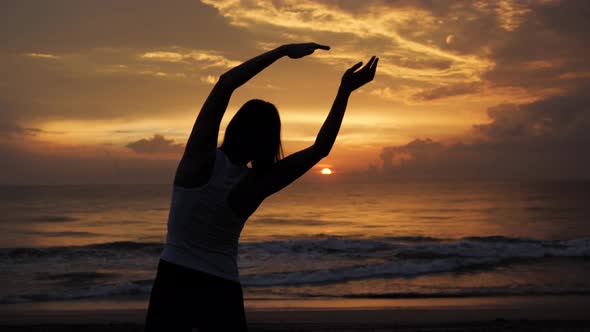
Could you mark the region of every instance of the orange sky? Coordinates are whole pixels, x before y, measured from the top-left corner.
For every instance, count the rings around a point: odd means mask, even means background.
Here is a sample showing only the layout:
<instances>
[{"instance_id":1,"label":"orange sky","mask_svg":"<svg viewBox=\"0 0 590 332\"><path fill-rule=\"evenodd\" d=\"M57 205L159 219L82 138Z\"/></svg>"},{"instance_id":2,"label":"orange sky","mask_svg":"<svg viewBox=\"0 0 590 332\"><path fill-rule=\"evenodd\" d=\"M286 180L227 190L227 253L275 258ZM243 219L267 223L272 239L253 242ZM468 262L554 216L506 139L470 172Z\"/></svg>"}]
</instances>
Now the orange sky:
<instances>
[{"instance_id":1,"label":"orange sky","mask_svg":"<svg viewBox=\"0 0 590 332\"><path fill-rule=\"evenodd\" d=\"M67 183L168 182L200 106L219 75L248 58L284 43L315 41L333 48L300 60L282 59L235 92L224 120L224 126L243 102L256 97L273 102L282 114L285 153L291 153L312 143L332 103L342 72L351 65L374 54L380 57L379 68L375 81L352 96L340 135L332 152L315 171L329 165L336 174L425 174L431 178L435 169L448 167L444 174L493 172L517 176L534 164L559 157L562 164L576 156L575 151L561 157L564 146L588 144L587 136L578 134L590 127L587 98L583 98L590 76L586 41L588 36L587 1L499 1L261 1L214 0L192 1L56 1L47 2L19 1L0 14L2 40L7 40L0 48L0 151L5 160L1 167L0 184ZM538 174L551 177L566 170L555 164ZM573 113L560 104L575 100L575 120L563 115ZM588 174L583 164L568 172L585 178ZM552 147L539 155L528 154L535 146ZM451 165L454 159L472 167L464 170Z\"/></svg>"}]
</instances>

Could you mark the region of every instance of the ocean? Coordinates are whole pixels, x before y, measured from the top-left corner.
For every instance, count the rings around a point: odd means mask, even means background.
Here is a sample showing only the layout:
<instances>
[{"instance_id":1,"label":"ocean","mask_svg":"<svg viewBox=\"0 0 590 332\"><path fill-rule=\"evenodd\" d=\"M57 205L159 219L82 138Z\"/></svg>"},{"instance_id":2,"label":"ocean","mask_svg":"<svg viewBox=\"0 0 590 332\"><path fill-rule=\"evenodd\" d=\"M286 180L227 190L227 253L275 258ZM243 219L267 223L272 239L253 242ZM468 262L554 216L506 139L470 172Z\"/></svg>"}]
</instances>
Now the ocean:
<instances>
[{"instance_id":1,"label":"ocean","mask_svg":"<svg viewBox=\"0 0 590 332\"><path fill-rule=\"evenodd\" d=\"M314 183L298 182L265 201L247 222L242 234L239 255L240 274L247 306L261 302L280 307L292 302L318 299L363 300L589 294L590 290L590 182L577 182L497 183ZM89 185L85 186L0 186L0 306L27 303L69 303L103 301L120 304L130 300L146 304L165 237L171 185Z\"/></svg>"}]
</instances>

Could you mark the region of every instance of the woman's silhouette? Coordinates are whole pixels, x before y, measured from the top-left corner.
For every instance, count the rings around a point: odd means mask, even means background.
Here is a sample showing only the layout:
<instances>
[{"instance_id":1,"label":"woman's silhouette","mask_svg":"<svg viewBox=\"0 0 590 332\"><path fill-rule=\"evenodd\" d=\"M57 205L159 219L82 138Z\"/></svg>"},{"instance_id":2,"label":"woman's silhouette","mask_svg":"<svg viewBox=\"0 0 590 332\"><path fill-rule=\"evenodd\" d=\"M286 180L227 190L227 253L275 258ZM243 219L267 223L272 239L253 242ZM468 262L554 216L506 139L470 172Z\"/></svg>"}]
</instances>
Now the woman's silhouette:
<instances>
[{"instance_id":1,"label":"woman's silhouette","mask_svg":"<svg viewBox=\"0 0 590 332\"><path fill-rule=\"evenodd\" d=\"M221 147L217 148L217 140L221 121L233 91L280 58L286 56L296 59L312 54L316 49L329 50L329 47L313 43L284 45L245 62L222 75L206 100L196 120L175 176L168 225L167 242L158 265L157 275L152 289L146 321L146 330L188 330L196 326L201 331L247 331L241 284L239 280L237 261L238 240L245 221L267 197L280 190L304 174L330 152L340 128L350 94L374 78L378 60L374 55L361 70L361 61L344 73L335 101L314 143L307 148L281 159L280 120L277 110L273 104L257 99L246 102L229 123Z\"/></svg>"}]
</instances>

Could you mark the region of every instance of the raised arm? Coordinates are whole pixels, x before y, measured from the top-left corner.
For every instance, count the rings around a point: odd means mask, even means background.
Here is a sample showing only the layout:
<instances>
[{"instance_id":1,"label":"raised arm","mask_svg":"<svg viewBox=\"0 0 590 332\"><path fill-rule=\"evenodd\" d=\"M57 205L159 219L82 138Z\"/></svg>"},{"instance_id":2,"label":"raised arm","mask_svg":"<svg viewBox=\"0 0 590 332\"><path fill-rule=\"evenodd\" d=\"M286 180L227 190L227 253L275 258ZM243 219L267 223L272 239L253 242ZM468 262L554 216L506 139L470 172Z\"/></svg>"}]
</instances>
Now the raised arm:
<instances>
[{"instance_id":1,"label":"raised arm","mask_svg":"<svg viewBox=\"0 0 590 332\"><path fill-rule=\"evenodd\" d=\"M203 105L196 120L186 145L184 153L177 170L174 184L187 187L193 187L201 185L207 181L214 163L220 124L227 107L233 91L245 83L257 74L283 56L288 56L292 58L299 58L311 54L317 49L326 49L330 47L313 43L284 45L255 57L222 74Z\"/></svg>"},{"instance_id":2,"label":"raised arm","mask_svg":"<svg viewBox=\"0 0 590 332\"><path fill-rule=\"evenodd\" d=\"M350 68L344 73L340 87L330 112L327 118L321 128L312 147L316 150L322 158L328 155L332 148L340 128L347 105L350 94L355 90L373 80L377 67L378 59L374 55L363 68L356 72L354 72L362 66L362 61L356 64Z\"/></svg>"},{"instance_id":3,"label":"raised arm","mask_svg":"<svg viewBox=\"0 0 590 332\"><path fill-rule=\"evenodd\" d=\"M270 169L263 174L251 174L241 183L240 188L236 188L234 197L229 199L240 215L248 215L253 212L262 200L285 187L304 174L322 159L328 155L335 141L341 125L350 93L374 79L378 60L374 55L363 68L357 71L362 66L362 61L356 64L344 73L339 90L329 113L316 138L314 144L279 161Z\"/></svg>"}]
</instances>

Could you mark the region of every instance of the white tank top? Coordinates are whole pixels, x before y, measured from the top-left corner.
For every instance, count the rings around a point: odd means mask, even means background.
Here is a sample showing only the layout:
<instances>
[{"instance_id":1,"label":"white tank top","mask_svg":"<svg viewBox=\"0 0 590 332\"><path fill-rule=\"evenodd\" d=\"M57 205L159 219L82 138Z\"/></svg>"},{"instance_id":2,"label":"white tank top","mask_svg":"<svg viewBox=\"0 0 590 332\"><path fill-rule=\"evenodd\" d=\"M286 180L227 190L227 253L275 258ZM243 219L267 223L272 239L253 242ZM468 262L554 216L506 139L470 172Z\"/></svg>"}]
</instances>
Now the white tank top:
<instances>
[{"instance_id":1,"label":"white tank top","mask_svg":"<svg viewBox=\"0 0 590 332\"><path fill-rule=\"evenodd\" d=\"M167 239L161 258L166 261L227 279L239 282L239 275L237 263L238 244L241 231L247 218L241 218L235 215L227 203L226 199L232 188L250 170L245 166L239 166L232 164L226 155L221 150L217 149L215 163L208 183L200 187L195 188L173 187L170 211L168 220Z\"/></svg>"}]
</instances>

